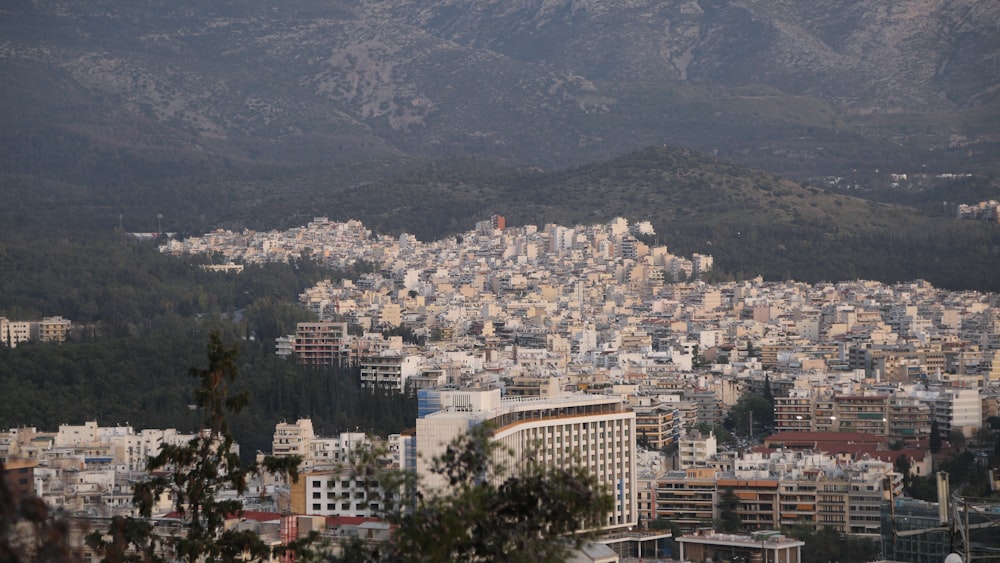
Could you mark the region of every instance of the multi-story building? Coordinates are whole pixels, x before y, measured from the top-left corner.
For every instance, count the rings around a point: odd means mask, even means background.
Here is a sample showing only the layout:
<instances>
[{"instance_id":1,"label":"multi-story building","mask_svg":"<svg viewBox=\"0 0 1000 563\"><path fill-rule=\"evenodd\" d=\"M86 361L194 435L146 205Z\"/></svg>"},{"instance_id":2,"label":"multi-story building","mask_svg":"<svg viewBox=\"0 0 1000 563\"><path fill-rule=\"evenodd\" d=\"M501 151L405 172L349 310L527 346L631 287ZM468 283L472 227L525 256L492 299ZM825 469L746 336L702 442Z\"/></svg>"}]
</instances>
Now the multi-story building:
<instances>
[{"instance_id":1,"label":"multi-story building","mask_svg":"<svg viewBox=\"0 0 1000 563\"><path fill-rule=\"evenodd\" d=\"M25 321L12 321L4 317L0 317L0 344L14 348L20 343L39 339L39 331L38 333L39 322ZM61 339L65 340L65 334L64 332ZM60 317L51 317L54 319Z\"/></svg>"},{"instance_id":2,"label":"multi-story building","mask_svg":"<svg viewBox=\"0 0 1000 563\"><path fill-rule=\"evenodd\" d=\"M32 460L14 459L2 465L3 471L2 477L5 485L15 504L23 497L34 493L34 471L39 462Z\"/></svg>"},{"instance_id":3,"label":"multi-story building","mask_svg":"<svg viewBox=\"0 0 1000 563\"><path fill-rule=\"evenodd\" d=\"M349 467L341 471L315 471L300 473L298 480L290 484L291 511L296 514L335 516L370 517L379 515L386 507L385 503L392 500L387 498L378 480L356 475Z\"/></svg>"},{"instance_id":4,"label":"multi-story building","mask_svg":"<svg viewBox=\"0 0 1000 563\"><path fill-rule=\"evenodd\" d=\"M697 423L703 423L711 426L721 424L723 417L723 410L719 400L715 392L711 390L702 389L684 393L684 400L696 404Z\"/></svg>"},{"instance_id":5,"label":"multi-story building","mask_svg":"<svg viewBox=\"0 0 1000 563\"><path fill-rule=\"evenodd\" d=\"M311 442L315 437L311 419L299 419L294 423L281 422L276 425L272 443L272 454L277 457L299 456L304 460L308 457L311 450Z\"/></svg>"},{"instance_id":6,"label":"multi-story building","mask_svg":"<svg viewBox=\"0 0 1000 563\"><path fill-rule=\"evenodd\" d=\"M887 410L888 426L888 438L891 443L902 443L922 441L930 436L931 416L931 410L928 404L916 397L894 394L888 398Z\"/></svg>"},{"instance_id":7,"label":"multi-story building","mask_svg":"<svg viewBox=\"0 0 1000 563\"><path fill-rule=\"evenodd\" d=\"M834 399L836 411L837 429L843 431L851 431L883 436L887 436L887 395L836 395Z\"/></svg>"},{"instance_id":8,"label":"multi-story building","mask_svg":"<svg viewBox=\"0 0 1000 563\"><path fill-rule=\"evenodd\" d=\"M440 391L435 399L442 409L418 418L416 428L416 468L422 486L431 493L448 486L444 478L429 471L431 461L442 453L450 442L474 425L489 424L493 427L493 439L501 445L496 462L508 472L517 473L531 457L545 466L558 467L583 466L614 499L614 507L607 516L606 528L633 526L637 522L635 413L617 396L570 394L556 397L501 399L499 389ZM506 474L494 474L494 478L502 479Z\"/></svg>"},{"instance_id":9,"label":"multi-story building","mask_svg":"<svg viewBox=\"0 0 1000 563\"><path fill-rule=\"evenodd\" d=\"M65 342L71 328L72 322L59 316L45 317L37 323L37 339L41 342Z\"/></svg>"},{"instance_id":10,"label":"multi-story building","mask_svg":"<svg viewBox=\"0 0 1000 563\"><path fill-rule=\"evenodd\" d=\"M347 330L347 322L310 322L297 324L293 349L295 356L300 363L315 365L340 365L348 358L349 348L346 344Z\"/></svg>"},{"instance_id":11,"label":"multi-story building","mask_svg":"<svg viewBox=\"0 0 1000 563\"><path fill-rule=\"evenodd\" d=\"M789 431L813 431L814 404L812 393L807 389L796 389L791 389L787 397L774 397L775 432Z\"/></svg>"},{"instance_id":12,"label":"multi-story building","mask_svg":"<svg viewBox=\"0 0 1000 563\"><path fill-rule=\"evenodd\" d=\"M420 374L424 359L418 355L412 355L394 352L385 352L379 355L361 360L360 365L360 375L362 386L371 389L377 388L402 392L407 386L407 380Z\"/></svg>"},{"instance_id":13,"label":"multi-story building","mask_svg":"<svg viewBox=\"0 0 1000 563\"><path fill-rule=\"evenodd\" d=\"M952 550L948 531L941 528L938 504L907 498L894 499L892 507L889 503L883 503L881 510L881 524L882 544L885 550L884 559L894 561L906 561L916 563L941 563ZM922 533L897 535L898 533L912 530L929 530Z\"/></svg>"},{"instance_id":14,"label":"multi-story building","mask_svg":"<svg viewBox=\"0 0 1000 563\"><path fill-rule=\"evenodd\" d=\"M667 519L684 530L694 530L703 526L709 526L717 516L717 501L716 470L712 468L695 468L684 471L671 471L652 479L652 493L653 501L649 511L642 514L643 520L648 521L660 519Z\"/></svg>"},{"instance_id":15,"label":"multi-story building","mask_svg":"<svg viewBox=\"0 0 1000 563\"><path fill-rule=\"evenodd\" d=\"M636 414L636 422L637 440L644 443L650 449L658 450L676 442L678 438L678 416L676 407L669 403L662 403L650 401L649 404L633 404L633 409Z\"/></svg>"},{"instance_id":16,"label":"multi-story building","mask_svg":"<svg viewBox=\"0 0 1000 563\"><path fill-rule=\"evenodd\" d=\"M344 432L334 437L320 438L315 435L311 419L298 419L294 424L284 422L276 424L272 442L272 454L277 457L299 456L302 460L299 471L326 470L348 463L356 447L363 446L371 447L371 443L365 434L360 432Z\"/></svg>"},{"instance_id":17,"label":"multi-story building","mask_svg":"<svg viewBox=\"0 0 1000 563\"><path fill-rule=\"evenodd\" d=\"M684 469L704 467L709 467L711 458L717 454L717 440L713 432L710 431L707 436L702 434L697 430L692 430L686 435L680 438L678 442L678 457L680 469Z\"/></svg>"},{"instance_id":18,"label":"multi-story building","mask_svg":"<svg viewBox=\"0 0 1000 563\"><path fill-rule=\"evenodd\" d=\"M940 432L945 436L953 430L961 431L969 439L977 429L982 427L982 396L978 389L942 389L932 401L934 419L938 424Z\"/></svg>"},{"instance_id":19,"label":"multi-story building","mask_svg":"<svg viewBox=\"0 0 1000 563\"><path fill-rule=\"evenodd\" d=\"M876 535L879 528L879 510L885 477L890 477L893 494L900 494L901 476L893 473L892 462L862 458L845 463L844 457L818 453L780 452L745 454L735 459L731 470L724 471L717 468L690 469L685 472L669 472L652 478L654 504L644 517L669 519L687 532L709 524L718 517L720 499L727 495L734 495L739 503L735 510L743 530L768 530L797 526L834 528L839 533Z\"/></svg>"}]
</instances>

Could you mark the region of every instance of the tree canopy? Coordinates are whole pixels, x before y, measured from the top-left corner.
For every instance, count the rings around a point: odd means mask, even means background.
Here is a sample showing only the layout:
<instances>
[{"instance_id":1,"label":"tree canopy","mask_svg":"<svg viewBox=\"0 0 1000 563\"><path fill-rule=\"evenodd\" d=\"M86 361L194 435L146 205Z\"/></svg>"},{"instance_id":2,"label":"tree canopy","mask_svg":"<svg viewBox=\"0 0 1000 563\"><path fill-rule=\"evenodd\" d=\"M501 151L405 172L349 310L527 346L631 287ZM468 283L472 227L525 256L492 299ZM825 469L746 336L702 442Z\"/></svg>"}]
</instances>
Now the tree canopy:
<instances>
[{"instance_id":1,"label":"tree canopy","mask_svg":"<svg viewBox=\"0 0 1000 563\"><path fill-rule=\"evenodd\" d=\"M612 495L600 487L593 476L580 466L546 467L531 456L516 468L499 466L496 454L501 446L493 438L493 431L488 425L480 425L454 440L442 455L433 461L431 471L447 478L449 485L446 491L437 493L422 490L416 481L404 479L409 493L398 497L400 502L387 505L385 516L397 530L387 545L370 545L360 541L349 544L342 561L454 562L482 561L543 562L564 561L571 548L579 545L601 524L612 507ZM390 488L401 483L399 473L381 477Z\"/></svg>"}]
</instances>

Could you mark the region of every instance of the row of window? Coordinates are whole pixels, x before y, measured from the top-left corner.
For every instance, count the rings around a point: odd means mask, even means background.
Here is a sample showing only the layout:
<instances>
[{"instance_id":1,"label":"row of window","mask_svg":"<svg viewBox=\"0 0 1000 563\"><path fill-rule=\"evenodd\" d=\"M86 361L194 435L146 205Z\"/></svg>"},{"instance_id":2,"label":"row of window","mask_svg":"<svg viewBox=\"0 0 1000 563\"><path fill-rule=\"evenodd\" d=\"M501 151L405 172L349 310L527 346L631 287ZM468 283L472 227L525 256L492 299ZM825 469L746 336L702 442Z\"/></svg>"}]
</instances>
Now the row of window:
<instances>
[{"instance_id":1,"label":"row of window","mask_svg":"<svg viewBox=\"0 0 1000 563\"><path fill-rule=\"evenodd\" d=\"M379 506L376 502L371 504L366 507L364 503L357 503L354 507L354 511L363 511L370 510L374 512L379 510ZM351 503L347 502L348 503L341 503L339 510L343 511L347 511L351 510ZM321 503L312 503L312 510L317 512L324 510ZM334 511L338 510L336 503L328 503L326 506L326 511Z\"/></svg>"}]
</instances>

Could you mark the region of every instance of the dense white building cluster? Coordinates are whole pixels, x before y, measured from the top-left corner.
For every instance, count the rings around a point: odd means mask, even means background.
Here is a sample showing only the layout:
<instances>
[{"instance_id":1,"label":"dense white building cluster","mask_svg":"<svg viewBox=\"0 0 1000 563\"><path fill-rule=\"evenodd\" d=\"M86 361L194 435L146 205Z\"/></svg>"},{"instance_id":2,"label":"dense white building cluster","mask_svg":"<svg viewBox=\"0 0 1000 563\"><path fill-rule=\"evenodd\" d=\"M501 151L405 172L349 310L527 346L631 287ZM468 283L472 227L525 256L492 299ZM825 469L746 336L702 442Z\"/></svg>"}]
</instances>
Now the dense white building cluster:
<instances>
[{"instance_id":1,"label":"dense white building cluster","mask_svg":"<svg viewBox=\"0 0 1000 563\"><path fill-rule=\"evenodd\" d=\"M442 487L427 465L453 438L474 425L489 423L504 452L503 465L514 471L528 457L550 467L583 464L616 498L606 526L623 529L664 516L689 531L718 519L722 497L735 494L742 529L762 531L804 525L863 535L878 534L882 498L902 492L894 463L901 455L917 477L932 472L928 443L933 424L945 438L974 439L988 417L998 415L1000 368L1000 298L992 293L943 291L921 281L893 284L864 281L813 284L754 280L709 284L699 279L712 268L712 256L679 257L648 241L656 235L650 224L617 219L604 225L507 228L502 217L494 217L462 235L424 244L409 236L376 236L357 221L338 223L318 218L303 228L267 233L217 231L203 237L165 243L163 252L221 253L233 265L314 257L333 267L369 271L352 281L322 282L300 294L300 303L318 316L275 344L277 354L307 364L357 366L362 385L415 393L419 411L415 428L380 442L356 432L318 438L308 419L278 424L272 441L275 456L302 455L304 478L297 483L255 483L268 508L331 518L366 518L378 513L393 493L357 476L350 454L357 448L386 448L381 466L418 472L428 492ZM34 467L33 488L55 504L107 514L127 504L120 487L162 443L186 438L172 431L102 428L90 423L48 434L20 428L0 436L0 455ZM747 435L774 434L761 445L721 443L714 432L740 397L749 393L773 395L773 421L734 421ZM657 451L677 445L677 457L671 462Z\"/></svg>"}]
</instances>

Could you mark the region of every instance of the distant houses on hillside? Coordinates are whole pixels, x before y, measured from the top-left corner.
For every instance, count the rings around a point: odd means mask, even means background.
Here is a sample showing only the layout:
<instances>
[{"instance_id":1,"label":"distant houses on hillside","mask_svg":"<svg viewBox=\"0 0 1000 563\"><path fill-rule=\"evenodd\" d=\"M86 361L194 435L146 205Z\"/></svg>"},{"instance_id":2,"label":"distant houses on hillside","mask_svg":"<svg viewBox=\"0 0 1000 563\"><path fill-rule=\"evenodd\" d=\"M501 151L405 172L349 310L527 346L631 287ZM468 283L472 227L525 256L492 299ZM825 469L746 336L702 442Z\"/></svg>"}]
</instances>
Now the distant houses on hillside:
<instances>
[{"instance_id":1,"label":"distant houses on hillside","mask_svg":"<svg viewBox=\"0 0 1000 563\"><path fill-rule=\"evenodd\" d=\"M46 317L39 321L12 321L5 317L0 317L0 343L12 348L16 347L19 343L32 341L37 342L64 342L68 335L72 324L70 320L58 316Z\"/></svg>"}]
</instances>

